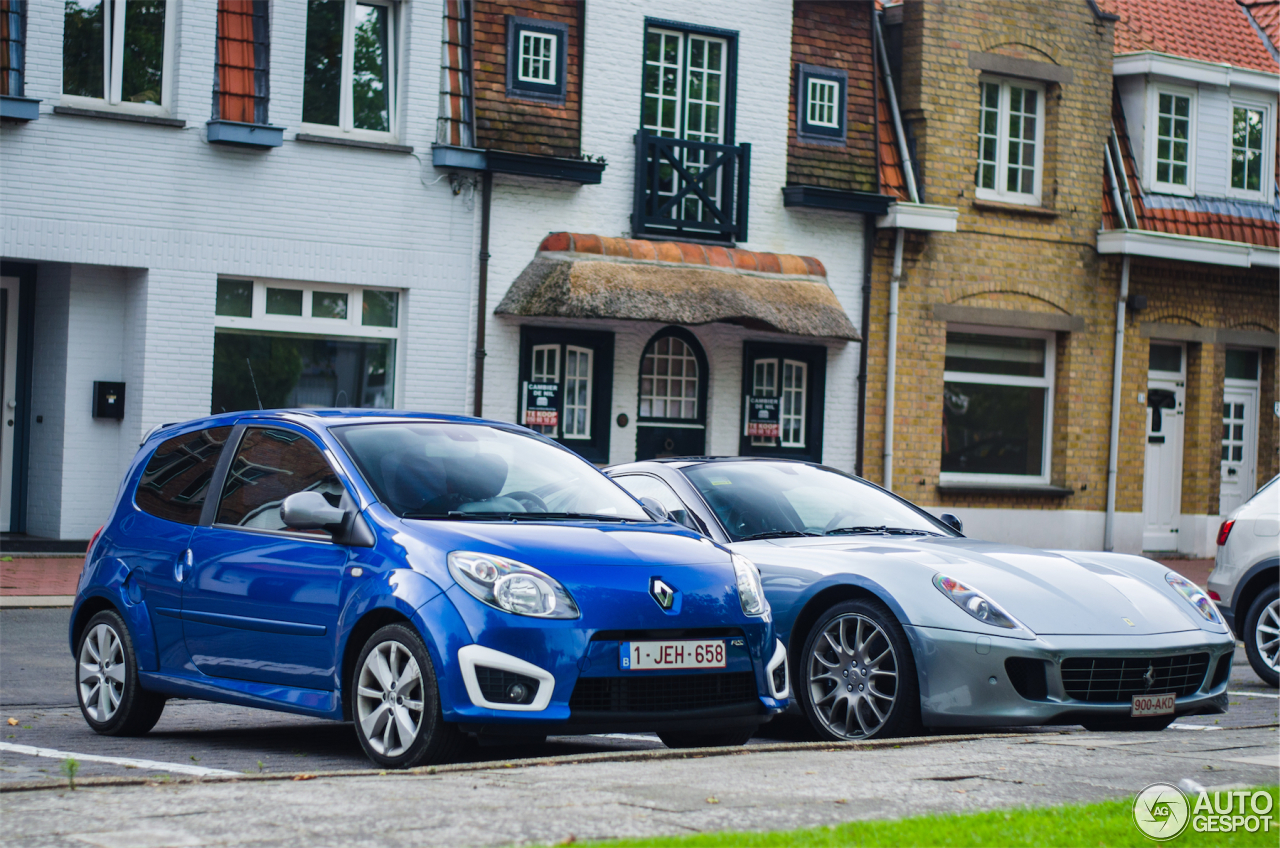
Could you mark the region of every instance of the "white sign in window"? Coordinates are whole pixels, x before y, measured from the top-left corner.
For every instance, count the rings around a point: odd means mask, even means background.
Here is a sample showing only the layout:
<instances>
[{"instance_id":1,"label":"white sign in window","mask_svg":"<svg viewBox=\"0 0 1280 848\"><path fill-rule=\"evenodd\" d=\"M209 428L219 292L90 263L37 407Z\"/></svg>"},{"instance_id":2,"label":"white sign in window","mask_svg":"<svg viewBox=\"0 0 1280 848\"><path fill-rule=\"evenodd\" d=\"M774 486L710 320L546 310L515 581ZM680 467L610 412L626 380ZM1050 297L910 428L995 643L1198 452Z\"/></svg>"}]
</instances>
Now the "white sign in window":
<instances>
[{"instance_id":1,"label":"white sign in window","mask_svg":"<svg viewBox=\"0 0 1280 848\"><path fill-rule=\"evenodd\" d=\"M522 30L520 33L517 77L519 81L550 85L557 85L557 76L556 72L558 37L554 34Z\"/></svg>"},{"instance_id":2,"label":"white sign in window","mask_svg":"<svg viewBox=\"0 0 1280 848\"><path fill-rule=\"evenodd\" d=\"M837 81L817 78L808 78L806 121L811 125L835 128L840 128L839 115L837 109L840 85Z\"/></svg>"},{"instance_id":3,"label":"white sign in window","mask_svg":"<svg viewBox=\"0 0 1280 848\"><path fill-rule=\"evenodd\" d=\"M532 350L532 361L530 382L541 384L558 384L560 380L560 369L559 364L560 348L559 344L535 345ZM558 427L551 425L536 425L531 428L553 438L557 435Z\"/></svg>"}]
</instances>

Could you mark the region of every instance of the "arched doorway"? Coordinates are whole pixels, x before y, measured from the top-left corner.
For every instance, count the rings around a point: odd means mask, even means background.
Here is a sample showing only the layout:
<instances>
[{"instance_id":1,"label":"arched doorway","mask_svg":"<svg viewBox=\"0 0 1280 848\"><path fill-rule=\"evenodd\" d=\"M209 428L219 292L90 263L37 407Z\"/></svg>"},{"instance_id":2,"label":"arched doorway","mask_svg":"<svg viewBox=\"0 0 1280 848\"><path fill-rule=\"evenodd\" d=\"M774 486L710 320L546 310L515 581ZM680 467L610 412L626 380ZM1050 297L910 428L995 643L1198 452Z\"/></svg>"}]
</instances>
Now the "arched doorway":
<instances>
[{"instance_id":1,"label":"arched doorway","mask_svg":"<svg viewBox=\"0 0 1280 848\"><path fill-rule=\"evenodd\" d=\"M667 327L655 334L645 347L640 368L637 426L637 461L667 456L704 455L706 447L707 360L702 348L691 332L679 327Z\"/></svg>"}]
</instances>

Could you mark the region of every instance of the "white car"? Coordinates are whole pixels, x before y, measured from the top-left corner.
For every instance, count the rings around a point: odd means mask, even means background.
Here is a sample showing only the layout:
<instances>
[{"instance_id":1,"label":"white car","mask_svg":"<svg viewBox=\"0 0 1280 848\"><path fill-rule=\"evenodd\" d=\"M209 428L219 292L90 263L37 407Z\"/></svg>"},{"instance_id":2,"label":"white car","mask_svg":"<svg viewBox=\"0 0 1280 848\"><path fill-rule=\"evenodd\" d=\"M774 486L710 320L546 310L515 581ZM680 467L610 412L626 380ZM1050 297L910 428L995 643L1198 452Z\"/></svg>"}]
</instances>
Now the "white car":
<instances>
[{"instance_id":1,"label":"white car","mask_svg":"<svg viewBox=\"0 0 1280 848\"><path fill-rule=\"evenodd\" d=\"M1245 645L1250 664L1261 679L1273 687L1280 683L1280 481L1277 475L1223 521L1218 534L1215 567L1208 579L1209 597L1219 604L1219 610Z\"/></svg>"}]
</instances>

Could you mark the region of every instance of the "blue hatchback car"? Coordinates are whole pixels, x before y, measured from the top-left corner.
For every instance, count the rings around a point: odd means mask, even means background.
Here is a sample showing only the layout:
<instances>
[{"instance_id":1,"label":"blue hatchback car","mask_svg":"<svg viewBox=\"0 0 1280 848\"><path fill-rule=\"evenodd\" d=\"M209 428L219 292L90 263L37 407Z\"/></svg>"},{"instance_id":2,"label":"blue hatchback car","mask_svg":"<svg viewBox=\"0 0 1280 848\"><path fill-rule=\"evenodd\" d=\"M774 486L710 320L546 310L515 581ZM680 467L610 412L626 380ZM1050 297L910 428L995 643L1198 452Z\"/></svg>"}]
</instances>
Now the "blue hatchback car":
<instances>
[{"instance_id":1,"label":"blue hatchback car","mask_svg":"<svg viewBox=\"0 0 1280 848\"><path fill-rule=\"evenodd\" d=\"M154 727L168 697L198 698L353 722L361 746L380 767L406 767L449 758L466 735L527 738L569 733L655 730L668 746L740 744L788 703L786 652L776 637L757 569L750 561L648 510L587 462L539 434L513 425L461 417L335 410L232 413L160 428L147 438L128 472L109 521L90 544L69 628L80 704L86 722L98 733L134 736Z\"/></svg>"}]
</instances>

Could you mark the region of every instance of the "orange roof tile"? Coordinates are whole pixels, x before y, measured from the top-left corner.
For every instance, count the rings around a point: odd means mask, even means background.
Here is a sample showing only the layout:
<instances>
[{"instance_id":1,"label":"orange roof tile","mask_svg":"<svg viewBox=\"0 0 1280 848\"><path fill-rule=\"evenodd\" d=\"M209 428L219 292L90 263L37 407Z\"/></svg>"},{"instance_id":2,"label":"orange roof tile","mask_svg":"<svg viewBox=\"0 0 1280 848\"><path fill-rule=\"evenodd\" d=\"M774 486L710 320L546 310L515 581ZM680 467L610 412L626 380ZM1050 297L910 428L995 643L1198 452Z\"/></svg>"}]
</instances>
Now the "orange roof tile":
<instances>
[{"instance_id":1,"label":"orange roof tile","mask_svg":"<svg viewBox=\"0 0 1280 848\"><path fill-rule=\"evenodd\" d=\"M794 276L826 276L825 266L816 258L792 255L749 251L684 242L656 241L602 237L588 234L557 232L546 236L539 246L539 252L564 252L606 255L638 261L656 261L717 267L735 267L744 270L755 270Z\"/></svg>"},{"instance_id":2,"label":"orange roof tile","mask_svg":"<svg viewBox=\"0 0 1280 848\"><path fill-rule=\"evenodd\" d=\"M1273 47L1280 48L1280 0L1237 0L1241 6L1246 7L1249 13L1270 39Z\"/></svg>"},{"instance_id":3,"label":"orange roof tile","mask_svg":"<svg viewBox=\"0 0 1280 848\"><path fill-rule=\"evenodd\" d=\"M1237 67L1273 73L1280 72L1280 68L1235 0L1098 0L1104 10L1120 16L1115 28L1115 54L1120 55L1148 50L1201 61L1230 64Z\"/></svg>"},{"instance_id":4,"label":"orange roof tile","mask_svg":"<svg viewBox=\"0 0 1280 848\"><path fill-rule=\"evenodd\" d=\"M880 170L880 193L893 196L904 201L909 200L909 193L907 189L901 160L896 142L893 121L886 88L881 79L879 86L877 101L878 117L877 117Z\"/></svg>"}]
</instances>

